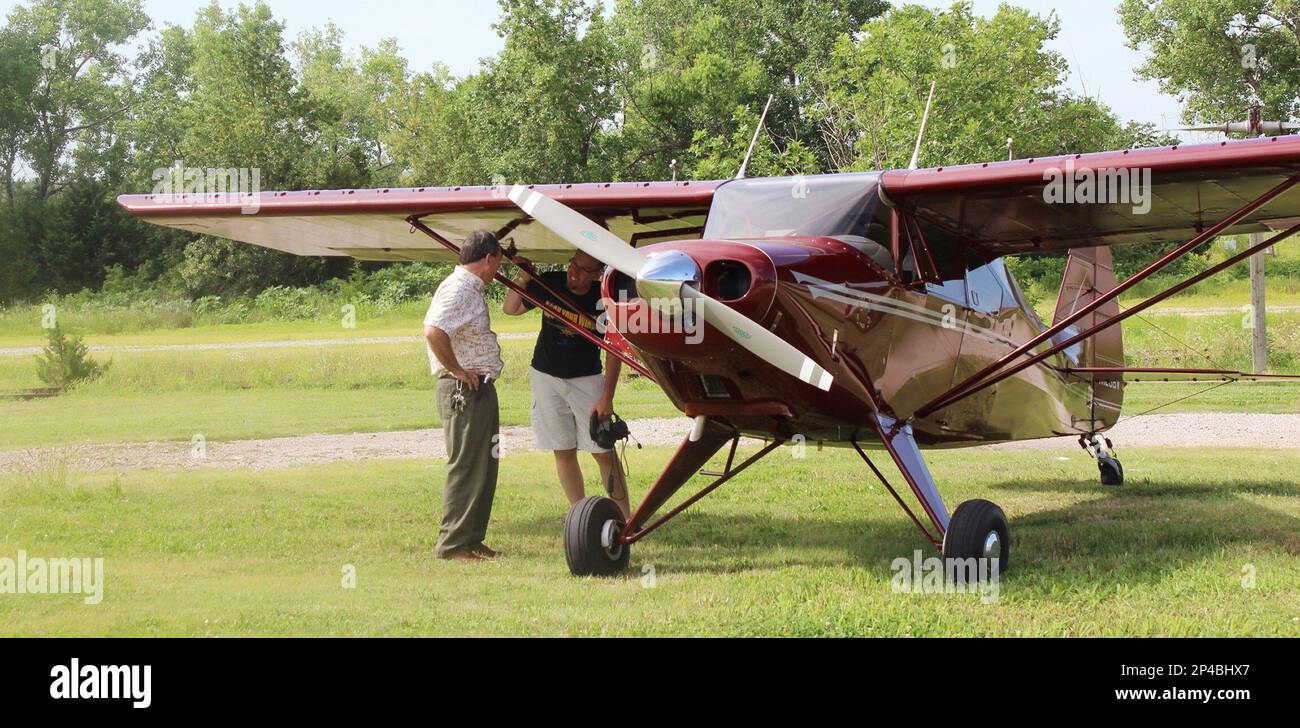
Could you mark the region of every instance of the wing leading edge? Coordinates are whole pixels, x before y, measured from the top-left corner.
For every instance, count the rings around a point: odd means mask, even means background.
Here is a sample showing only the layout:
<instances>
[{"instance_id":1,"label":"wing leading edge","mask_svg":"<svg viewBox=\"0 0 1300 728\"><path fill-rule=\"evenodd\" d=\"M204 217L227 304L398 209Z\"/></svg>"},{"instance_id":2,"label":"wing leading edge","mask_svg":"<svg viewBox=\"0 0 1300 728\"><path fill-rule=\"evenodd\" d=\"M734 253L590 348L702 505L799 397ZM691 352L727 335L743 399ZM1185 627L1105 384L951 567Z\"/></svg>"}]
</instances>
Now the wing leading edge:
<instances>
[{"instance_id":1,"label":"wing leading edge","mask_svg":"<svg viewBox=\"0 0 1300 728\"><path fill-rule=\"evenodd\" d=\"M572 255L573 247L521 212L508 198L508 186L436 187L397 189L264 192L257 195L123 195L117 200L130 214L154 224L245 242L300 255L319 256L349 256L364 260L393 261L452 261L451 253L424 235L414 234L407 218L414 216L445 237L457 242L476 229L490 229L517 246L519 253L541 263L563 262ZM667 239L687 239L700 236L716 182L636 182L540 185L530 186L604 224L614 233L634 244Z\"/></svg>"},{"instance_id":2,"label":"wing leading edge","mask_svg":"<svg viewBox=\"0 0 1300 728\"><path fill-rule=\"evenodd\" d=\"M882 173L881 185L886 197L905 211L961 239L977 243L988 254L996 256L1104 245L1189 239L1287 179L1300 174L1300 135L1194 145L1151 148ZM1235 233L1285 229L1300 219L1300 189L1293 188L1247 216L1228 231Z\"/></svg>"}]
</instances>

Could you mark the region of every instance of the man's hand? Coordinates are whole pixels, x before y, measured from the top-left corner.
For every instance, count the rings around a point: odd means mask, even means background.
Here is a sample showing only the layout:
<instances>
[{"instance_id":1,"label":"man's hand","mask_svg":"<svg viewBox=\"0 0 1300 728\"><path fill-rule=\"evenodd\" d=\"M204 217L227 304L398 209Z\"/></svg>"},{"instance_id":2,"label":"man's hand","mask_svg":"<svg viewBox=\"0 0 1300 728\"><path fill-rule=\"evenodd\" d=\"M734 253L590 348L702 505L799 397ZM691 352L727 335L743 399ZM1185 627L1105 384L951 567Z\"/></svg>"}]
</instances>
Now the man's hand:
<instances>
[{"instance_id":1,"label":"man's hand","mask_svg":"<svg viewBox=\"0 0 1300 728\"><path fill-rule=\"evenodd\" d=\"M471 391L476 391L483 382L483 373L475 370L467 370L463 368L459 368L452 372L454 377L468 385Z\"/></svg>"},{"instance_id":2,"label":"man's hand","mask_svg":"<svg viewBox=\"0 0 1300 728\"><path fill-rule=\"evenodd\" d=\"M516 256L512 261L516 267L522 273L531 278L534 268L532 262L527 258L520 256Z\"/></svg>"},{"instance_id":3,"label":"man's hand","mask_svg":"<svg viewBox=\"0 0 1300 728\"><path fill-rule=\"evenodd\" d=\"M593 408L591 414L595 414L599 420L603 421L612 415L613 411L612 397L602 397Z\"/></svg>"}]
</instances>

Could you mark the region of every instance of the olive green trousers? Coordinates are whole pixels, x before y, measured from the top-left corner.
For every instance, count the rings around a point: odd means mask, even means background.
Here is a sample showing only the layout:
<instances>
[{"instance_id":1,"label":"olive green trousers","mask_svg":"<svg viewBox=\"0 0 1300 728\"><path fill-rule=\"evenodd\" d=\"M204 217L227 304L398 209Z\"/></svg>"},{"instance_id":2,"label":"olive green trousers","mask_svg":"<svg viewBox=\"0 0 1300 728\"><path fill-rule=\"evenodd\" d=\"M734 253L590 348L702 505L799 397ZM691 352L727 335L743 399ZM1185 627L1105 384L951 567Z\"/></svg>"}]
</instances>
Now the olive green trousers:
<instances>
[{"instance_id":1,"label":"olive green trousers","mask_svg":"<svg viewBox=\"0 0 1300 728\"><path fill-rule=\"evenodd\" d=\"M480 385L476 392L453 378L440 378L437 383L437 404L443 427L448 460L445 469L442 514L435 555L443 559L452 551L482 545L488 528L498 476L499 456L499 408L494 383ZM463 406L456 407L452 397L459 386L464 398Z\"/></svg>"}]
</instances>

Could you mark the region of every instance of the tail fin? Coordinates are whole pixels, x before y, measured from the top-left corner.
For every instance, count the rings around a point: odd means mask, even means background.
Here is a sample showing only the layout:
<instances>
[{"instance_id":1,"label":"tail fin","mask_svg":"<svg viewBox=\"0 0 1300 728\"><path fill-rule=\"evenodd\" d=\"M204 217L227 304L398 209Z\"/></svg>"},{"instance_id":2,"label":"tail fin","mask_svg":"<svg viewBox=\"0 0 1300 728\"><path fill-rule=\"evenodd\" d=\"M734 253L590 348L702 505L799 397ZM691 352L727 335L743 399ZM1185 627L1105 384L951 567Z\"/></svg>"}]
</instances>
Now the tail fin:
<instances>
[{"instance_id":1,"label":"tail fin","mask_svg":"<svg viewBox=\"0 0 1300 728\"><path fill-rule=\"evenodd\" d=\"M1109 246L1071 249L1068 259L1053 319L1054 324L1115 287L1116 280ZM1105 329L1066 351L1074 366L1089 367L1124 367L1122 332L1119 325ZM1087 415L1083 419L1091 420L1090 429L1106 429L1118 420L1123 400L1122 375L1091 374L1091 396ZM1117 301L1110 301L1075 322L1059 340L1102 323L1118 315L1119 307Z\"/></svg>"}]
</instances>

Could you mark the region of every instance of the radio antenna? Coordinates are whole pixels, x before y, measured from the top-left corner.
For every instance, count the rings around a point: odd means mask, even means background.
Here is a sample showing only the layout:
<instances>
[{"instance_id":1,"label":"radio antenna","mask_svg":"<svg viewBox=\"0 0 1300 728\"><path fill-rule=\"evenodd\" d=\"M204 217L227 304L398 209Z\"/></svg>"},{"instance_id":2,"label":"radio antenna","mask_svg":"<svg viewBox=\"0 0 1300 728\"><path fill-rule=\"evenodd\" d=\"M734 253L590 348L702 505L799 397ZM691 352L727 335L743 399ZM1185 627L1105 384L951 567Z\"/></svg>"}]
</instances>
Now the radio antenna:
<instances>
[{"instance_id":1,"label":"radio antenna","mask_svg":"<svg viewBox=\"0 0 1300 728\"><path fill-rule=\"evenodd\" d=\"M917 139L913 154L908 169L913 170L918 169L919 156L924 135L936 87L936 82L932 80L932 83Z\"/></svg>"},{"instance_id":2,"label":"radio antenna","mask_svg":"<svg viewBox=\"0 0 1300 728\"><path fill-rule=\"evenodd\" d=\"M741 166L735 178L740 179L745 178L747 166L749 162L758 136L764 124L771 103L774 96L770 94L768 98L753 134Z\"/></svg>"}]
</instances>

